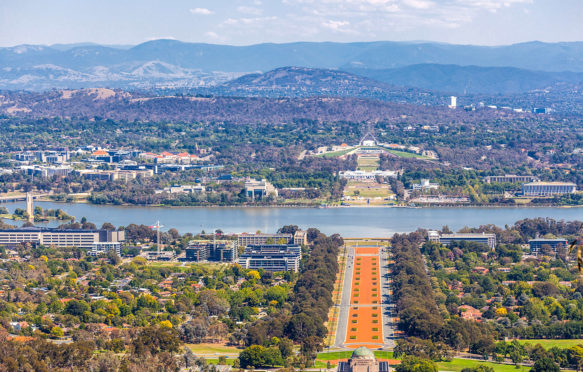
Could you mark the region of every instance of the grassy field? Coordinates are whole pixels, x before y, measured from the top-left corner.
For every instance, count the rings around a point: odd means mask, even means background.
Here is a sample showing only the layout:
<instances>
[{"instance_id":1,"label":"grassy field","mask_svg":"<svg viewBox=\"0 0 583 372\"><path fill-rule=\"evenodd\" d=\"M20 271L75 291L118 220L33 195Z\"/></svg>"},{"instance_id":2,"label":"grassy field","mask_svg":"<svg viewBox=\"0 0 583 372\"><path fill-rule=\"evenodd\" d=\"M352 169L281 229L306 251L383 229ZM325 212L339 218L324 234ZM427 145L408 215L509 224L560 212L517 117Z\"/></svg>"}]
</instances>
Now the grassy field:
<instances>
[{"instance_id":1,"label":"grassy field","mask_svg":"<svg viewBox=\"0 0 583 372\"><path fill-rule=\"evenodd\" d=\"M522 344L529 344L533 345L540 344L546 349L553 348L551 347L568 348L574 346L583 344L583 339L572 339L560 340L538 339L532 339L528 340L517 340Z\"/></svg>"},{"instance_id":2,"label":"grassy field","mask_svg":"<svg viewBox=\"0 0 583 372\"><path fill-rule=\"evenodd\" d=\"M505 372L530 371L531 367L523 366L517 368L513 365L501 364L490 362L483 362L474 360L458 359L454 359L450 362L443 362L437 363L438 369L440 371L453 371L457 372L461 371L465 368L474 367L481 365L492 367L496 372Z\"/></svg>"},{"instance_id":3,"label":"grassy field","mask_svg":"<svg viewBox=\"0 0 583 372\"><path fill-rule=\"evenodd\" d=\"M429 159L427 157L413 153L406 152L402 151L394 150L385 150L388 152L394 155L404 158L410 158L425 159Z\"/></svg>"},{"instance_id":4,"label":"grassy field","mask_svg":"<svg viewBox=\"0 0 583 372\"><path fill-rule=\"evenodd\" d=\"M242 350L235 347L230 346L226 346L218 344L207 344L203 343L201 344L186 344L185 346L189 348L196 354L215 354L213 353L219 354L223 353L228 354L239 354Z\"/></svg>"},{"instance_id":5,"label":"grassy field","mask_svg":"<svg viewBox=\"0 0 583 372\"><path fill-rule=\"evenodd\" d=\"M326 157L324 158L337 157L342 156L355 149L351 148L349 149L332 152L316 155L318 157Z\"/></svg>"},{"instance_id":6,"label":"grassy field","mask_svg":"<svg viewBox=\"0 0 583 372\"><path fill-rule=\"evenodd\" d=\"M378 169L379 161L379 159L377 158L359 157L357 161L357 170L368 171L366 172L371 172Z\"/></svg>"}]
</instances>

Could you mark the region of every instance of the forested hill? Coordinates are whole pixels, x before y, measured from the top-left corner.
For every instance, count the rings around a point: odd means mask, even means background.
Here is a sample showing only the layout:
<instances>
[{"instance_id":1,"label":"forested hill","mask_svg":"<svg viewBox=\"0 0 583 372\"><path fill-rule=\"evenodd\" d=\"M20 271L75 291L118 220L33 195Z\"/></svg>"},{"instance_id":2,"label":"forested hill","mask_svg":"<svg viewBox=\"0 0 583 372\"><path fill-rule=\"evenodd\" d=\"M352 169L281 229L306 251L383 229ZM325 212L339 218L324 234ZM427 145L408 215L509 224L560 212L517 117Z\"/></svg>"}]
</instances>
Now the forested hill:
<instances>
[{"instance_id":1,"label":"forested hill","mask_svg":"<svg viewBox=\"0 0 583 372\"><path fill-rule=\"evenodd\" d=\"M229 82L213 87L194 90L192 92L205 93L221 96L300 97L324 96L329 97L344 97L369 98L389 101L422 104L444 105L447 101L447 97L441 93L435 93L414 88L400 87L343 71L328 69L320 69L301 67L283 67L264 73L257 73L245 75Z\"/></svg>"},{"instance_id":2,"label":"forested hill","mask_svg":"<svg viewBox=\"0 0 583 372\"><path fill-rule=\"evenodd\" d=\"M28 117L71 117L92 119L96 117L132 121L177 121L226 122L243 124L266 123L288 123L298 120L361 122L370 120L401 121L408 116L418 116L420 121L430 117L432 125L438 122L449 123L466 120L491 120L528 115L515 113L507 110L483 110L468 112L440 107L404 104L359 98L329 98L323 97L301 98L252 98L169 96L153 96L116 90L102 89L91 89L76 91L54 91L43 93L3 92L0 96L0 114Z\"/></svg>"}]
</instances>

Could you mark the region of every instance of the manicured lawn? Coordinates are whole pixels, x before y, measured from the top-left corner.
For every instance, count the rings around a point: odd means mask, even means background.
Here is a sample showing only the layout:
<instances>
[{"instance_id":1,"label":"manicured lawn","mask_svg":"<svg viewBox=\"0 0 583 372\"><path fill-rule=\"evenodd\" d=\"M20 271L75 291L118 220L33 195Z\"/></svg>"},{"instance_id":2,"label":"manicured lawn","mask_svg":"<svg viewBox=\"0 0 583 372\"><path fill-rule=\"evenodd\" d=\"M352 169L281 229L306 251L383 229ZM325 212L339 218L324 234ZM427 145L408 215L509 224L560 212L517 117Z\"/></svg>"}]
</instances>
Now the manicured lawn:
<instances>
[{"instance_id":1,"label":"manicured lawn","mask_svg":"<svg viewBox=\"0 0 583 372\"><path fill-rule=\"evenodd\" d=\"M472 367L476 367L480 365L484 365L492 367L496 372L506 372L529 371L531 367L522 366L519 368L517 368L513 365L500 364L489 362L485 362L473 360L459 359L454 359L450 362L443 362L437 363L439 371L453 371L458 372L466 368Z\"/></svg>"},{"instance_id":2,"label":"manicured lawn","mask_svg":"<svg viewBox=\"0 0 583 372\"><path fill-rule=\"evenodd\" d=\"M388 152L394 155L405 158L413 158L424 159L428 159L427 157L423 156L413 153L406 152L402 151L394 150L385 150Z\"/></svg>"},{"instance_id":3,"label":"manicured lawn","mask_svg":"<svg viewBox=\"0 0 583 372\"><path fill-rule=\"evenodd\" d=\"M228 354L238 354L242 350L235 347L216 344L206 344L186 344L185 346L191 349L194 354L212 354L216 353L219 354L223 353Z\"/></svg>"},{"instance_id":4,"label":"manicured lawn","mask_svg":"<svg viewBox=\"0 0 583 372\"><path fill-rule=\"evenodd\" d=\"M353 150L355 149L351 148L349 149L343 150L321 154L317 155L317 157L327 157L325 158L334 157L338 157L344 155Z\"/></svg>"},{"instance_id":5,"label":"manicured lawn","mask_svg":"<svg viewBox=\"0 0 583 372\"><path fill-rule=\"evenodd\" d=\"M338 351L334 352L322 352L318 354L317 359L321 361L335 360L342 359L348 359L352 355L352 351ZM374 351L375 356L380 359L393 359L393 352L380 351L376 350L378 351Z\"/></svg>"},{"instance_id":6,"label":"manicured lawn","mask_svg":"<svg viewBox=\"0 0 583 372\"><path fill-rule=\"evenodd\" d=\"M551 347L568 348L574 346L583 344L583 339L570 339L560 340L538 339L533 339L529 340L517 340L522 344L528 343L532 345L540 344L546 349L553 348Z\"/></svg>"},{"instance_id":7,"label":"manicured lawn","mask_svg":"<svg viewBox=\"0 0 583 372\"><path fill-rule=\"evenodd\" d=\"M218 358L216 359L207 359L205 358L208 364L213 364L218 365ZM226 360L226 364L229 365L233 365L234 361L236 358L231 357L230 359L229 356Z\"/></svg>"}]
</instances>

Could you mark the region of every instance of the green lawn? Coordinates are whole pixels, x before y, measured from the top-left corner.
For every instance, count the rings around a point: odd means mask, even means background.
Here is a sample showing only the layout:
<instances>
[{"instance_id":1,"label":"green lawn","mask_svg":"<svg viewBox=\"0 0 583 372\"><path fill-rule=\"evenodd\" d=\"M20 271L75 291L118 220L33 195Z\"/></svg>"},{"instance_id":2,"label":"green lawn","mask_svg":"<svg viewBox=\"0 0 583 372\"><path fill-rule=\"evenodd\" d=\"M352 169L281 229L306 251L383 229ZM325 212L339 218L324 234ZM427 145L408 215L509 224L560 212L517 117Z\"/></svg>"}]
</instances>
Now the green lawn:
<instances>
[{"instance_id":1,"label":"green lawn","mask_svg":"<svg viewBox=\"0 0 583 372\"><path fill-rule=\"evenodd\" d=\"M351 148L349 149L332 152L316 155L316 157L323 157L327 158L332 157L337 157L342 156L355 149Z\"/></svg>"},{"instance_id":2,"label":"green lawn","mask_svg":"<svg viewBox=\"0 0 583 372\"><path fill-rule=\"evenodd\" d=\"M352 355L352 351L339 351L335 352L324 352L318 353L317 358L318 360L323 361L343 359L347 359ZM393 358L393 352L377 351L379 350L373 352L377 358L386 359L386 358L391 359Z\"/></svg>"},{"instance_id":3,"label":"green lawn","mask_svg":"<svg viewBox=\"0 0 583 372\"><path fill-rule=\"evenodd\" d=\"M213 364L218 365L218 358L216 359L207 359L205 358L208 364ZM226 364L229 365L233 365L234 361L236 358L231 357L230 359L229 356L226 360Z\"/></svg>"},{"instance_id":4,"label":"green lawn","mask_svg":"<svg viewBox=\"0 0 583 372\"><path fill-rule=\"evenodd\" d=\"M551 347L568 348L574 346L583 344L583 339L567 339L563 340L541 339L532 339L528 340L518 340L522 345L527 343L533 345L540 344L546 349L553 348Z\"/></svg>"},{"instance_id":5,"label":"green lawn","mask_svg":"<svg viewBox=\"0 0 583 372\"><path fill-rule=\"evenodd\" d=\"M531 367L522 366L519 368L517 368L513 365L501 364L490 362L485 362L473 360L459 359L454 358L451 362L443 362L437 363L438 369L440 371L453 371L458 372L466 368L472 367L476 367L480 365L484 365L492 367L496 372L506 372L529 371Z\"/></svg>"},{"instance_id":6,"label":"green lawn","mask_svg":"<svg viewBox=\"0 0 583 372\"><path fill-rule=\"evenodd\" d=\"M387 149L386 151L394 155L405 158L412 158L425 159L429 159L427 157L413 153L403 151L393 150L389 150Z\"/></svg>"}]
</instances>

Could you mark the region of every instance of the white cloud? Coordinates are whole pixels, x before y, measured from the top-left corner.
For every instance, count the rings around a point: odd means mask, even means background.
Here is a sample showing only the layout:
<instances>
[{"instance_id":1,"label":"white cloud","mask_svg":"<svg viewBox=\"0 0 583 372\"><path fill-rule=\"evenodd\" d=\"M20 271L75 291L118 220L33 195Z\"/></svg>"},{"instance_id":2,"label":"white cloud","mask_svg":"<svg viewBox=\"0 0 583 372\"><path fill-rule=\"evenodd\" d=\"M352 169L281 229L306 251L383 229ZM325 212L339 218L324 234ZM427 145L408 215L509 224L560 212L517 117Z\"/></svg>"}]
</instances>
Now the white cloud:
<instances>
[{"instance_id":1,"label":"white cloud","mask_svg":"<svg viewBox=\"0 0 583 372\"><path fill-rule=\"evenodd\" d=\"M323 21L322 26L330 29L334 31L341 31L342 28L351 24L347 21L340 21L328 20L324 22Z\"/></svg>"},{"instance_id":2,"label":"white cloud","mask_svg":"<svg viewBox=\"0 0 583 372\"><path fill-rule=\"evenodd\" d=\"M214 12L206 8L193 8L189 10L190 12L190 13L198 15L210 15L214 13Z\"/></svg>"},{"instance_id":3,"label":"white cloud","mask_svg":"<svg viewBox=\"0 0 583 372\"><path fill-rule=\"evenodd\" d=\"M239 6L238 8L237 6L237 11L244 14L247 14L259 16L259 15L263 14L263 10L261 8L244 6Z\"/></svg>"}]
</instances>

